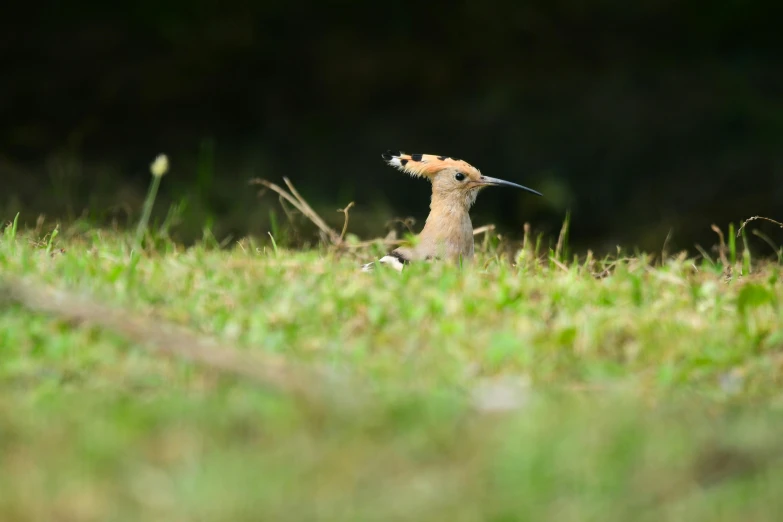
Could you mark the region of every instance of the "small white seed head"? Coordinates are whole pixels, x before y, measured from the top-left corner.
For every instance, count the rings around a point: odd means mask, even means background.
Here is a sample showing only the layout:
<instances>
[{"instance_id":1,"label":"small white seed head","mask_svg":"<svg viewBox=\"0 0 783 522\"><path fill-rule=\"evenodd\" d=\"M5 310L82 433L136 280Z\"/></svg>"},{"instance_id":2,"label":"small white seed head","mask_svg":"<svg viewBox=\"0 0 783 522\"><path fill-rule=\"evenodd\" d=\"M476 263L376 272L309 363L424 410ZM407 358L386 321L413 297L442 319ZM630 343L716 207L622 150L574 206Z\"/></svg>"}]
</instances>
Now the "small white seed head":
<instances>
[{"instance_id":1,"label":"small white seed head","mask_svg":"<svg viewBox=\"0 0 783 522\"><path fill-rule=\"evenodd\" d=\"M150 170L153 176L157 177L161 177L168 171L169 165L168 157L164 154L161 154L156 157L154 161L150 166Z\"/></svg>"}]
</instances>

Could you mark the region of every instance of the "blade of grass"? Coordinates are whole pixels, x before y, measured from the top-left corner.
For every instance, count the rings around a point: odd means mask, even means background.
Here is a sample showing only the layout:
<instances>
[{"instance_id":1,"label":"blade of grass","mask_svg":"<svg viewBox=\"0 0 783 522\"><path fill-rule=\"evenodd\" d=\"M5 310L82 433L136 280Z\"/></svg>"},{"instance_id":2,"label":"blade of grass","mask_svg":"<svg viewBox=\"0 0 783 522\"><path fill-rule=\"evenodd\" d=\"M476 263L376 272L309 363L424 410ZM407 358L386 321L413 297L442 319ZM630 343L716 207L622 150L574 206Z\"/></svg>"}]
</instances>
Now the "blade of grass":
<instances>
[{"instance_id":1,"label":"blade of grass","mask_svg":"<svg viewBox=\"0 0 783 522\"><path fill-rule=\"evenodd\" d=\"M730 263L733 268L736 264L737 259L736 252L736 237L734 231L734 224L729 222L729 249Z\"/></svg>"},{"instance_id":2,"label":"blade of grass","mask_svg":"<svg viewBox=\"0 0 783 522\"><path fill-rule=\"evenodd\" d=\"M20 214L17 212L12 223L7 226L4 230L4 235L6 235L8 239L12 241L16 238L18 227L18 222Z\"/></svg>"},{"instance_id":3,"label":"blade of grass","mask_svg":"<svg viewBox=\"0 0 783 522\"><path fill-rule=\"evenodd\" d=\"M767 243L773 250L777 254L778 263L783 262L783 248L779 247L765 234L758 230L754 229L753 228L752 233Z\"/></svg>"},{"instance_id":4,"label":"blade of grass","mask_svg":"<svg viewBox=\"0 0 783 522\"><path fill-rule=\"evenodd\" d=\"M557 242L555 249L554 256L558 261L562 261L568 257L568 237L570 222L570 210L566 212L566 213Z\"/></svg>"},{"instance_id":5,"label":"blade of grass","mask_svg":"<svg viewBox=\"0 0 783 522\"><path fill-rule=\"evenodd\" d=\"M744 227L741 231L741 236L743 241L742 266L742 275L749 275L751 272L751 255L747 239Z\"/></svg>"},{"instance_id":6,"label":"blade of grass","mask_svg":"<svg viewBox=\"0 0 783 522\"><path fill-rule=\"evenodd\" d=\"M277 244L271 232L268 232L268 234L270 238L272 243L273 249L275 256L278 256L279 254Z\"/></svg>"}]
</instances>

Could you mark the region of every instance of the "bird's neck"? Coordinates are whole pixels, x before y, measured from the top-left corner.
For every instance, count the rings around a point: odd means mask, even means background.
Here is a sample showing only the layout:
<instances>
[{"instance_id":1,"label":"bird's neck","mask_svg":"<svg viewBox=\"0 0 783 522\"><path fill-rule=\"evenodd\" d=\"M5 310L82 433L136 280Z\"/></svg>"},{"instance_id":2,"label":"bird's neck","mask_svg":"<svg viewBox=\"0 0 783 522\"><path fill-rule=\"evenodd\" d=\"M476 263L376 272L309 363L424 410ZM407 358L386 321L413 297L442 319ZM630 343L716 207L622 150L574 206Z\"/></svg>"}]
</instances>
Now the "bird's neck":
<instances>
[{"instance_id":1,"label":"bird's neck","mask_svg":"<svg viewBox=\"0 0 783 522\"><path fill-rule=\"evenodd\" d=\"M451 258L461 256L468 259L473 257L473 231L469 213L470 203L469 199L461 195L444 196L437 194L433 194L431 200L430 211L420 236L421 248L434 251L427 254L436 257L444 256Z\"/></svg>"}]
</instances>

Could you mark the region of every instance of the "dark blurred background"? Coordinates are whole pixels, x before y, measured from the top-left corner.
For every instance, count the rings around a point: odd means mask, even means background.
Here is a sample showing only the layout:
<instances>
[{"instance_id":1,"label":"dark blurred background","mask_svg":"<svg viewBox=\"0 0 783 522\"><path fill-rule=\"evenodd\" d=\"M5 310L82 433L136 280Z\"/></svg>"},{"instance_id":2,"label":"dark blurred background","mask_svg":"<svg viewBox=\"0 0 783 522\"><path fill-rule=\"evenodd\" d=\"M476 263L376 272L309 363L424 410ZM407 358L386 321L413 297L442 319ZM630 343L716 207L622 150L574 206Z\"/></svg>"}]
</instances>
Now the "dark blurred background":
<instances>
[{"instance_id":1,"label":"dark blurred background","mask_svg":"<svg viewBox=\"0 0 783 522\"><path fill-rule=\"evenodd\" d=\"M50 219L87 217L105 222L137 216L149 181L149 164L160 151L168 154L173 167L163 180L156 211L161 219L171 203L188 202L177 232L184 241L199 237L206 222L217 236L267 235L271 211L284 221L276 196L258 197L247 181L256 175L278 182L287 175L328 221L339 228L343 217L335 210L355 200L350 230L364 237L383 235L387 219L414 216L419 230L428 211L429 186L384 166L379 155L388 149L463 157L489 175L528 185L545 193L544 199L509 190L486 189L474 208L474 225L496 223L506 235L519 237L526 220L538 231L556 234L568 209L572 215L571 244L601 250L620 244L659 251L669 232L672 249L715 242L712 222L724 227L756 214L783 219L783 3L756 1L579 1L575 0L418 2L302 1L210 2L141 0L134 2L31 2L6 8L0 24L2 71L0 82L0 218L9 219L19 210L29 223L43 212Z\"/></svg>"}]
</instances>

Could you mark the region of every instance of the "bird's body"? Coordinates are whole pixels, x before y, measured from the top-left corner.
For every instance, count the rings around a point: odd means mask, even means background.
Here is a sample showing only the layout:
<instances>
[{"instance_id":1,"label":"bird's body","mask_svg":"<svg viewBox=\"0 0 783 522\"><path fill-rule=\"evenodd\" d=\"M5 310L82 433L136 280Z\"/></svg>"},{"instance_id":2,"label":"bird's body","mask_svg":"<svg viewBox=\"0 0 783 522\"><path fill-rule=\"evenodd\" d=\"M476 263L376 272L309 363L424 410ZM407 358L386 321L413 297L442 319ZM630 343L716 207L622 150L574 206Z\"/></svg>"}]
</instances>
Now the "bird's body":
<instances>
[{"instance_id":1,"label":"bird's body","mask_svg":"<svg viewBox=\"0 0 783 522\"><path fill-rule=\"evenodd\" d=\"M480 171L465 161L445 156L418 154L393 153L390 151L382 155L385 162L413 176L425 177L432 183L430 211L422 231L418 235L414 245L396 248L380 259L379 263L401 270L406 263L440 259L453 262L457 261L468 262L472 261L474 254L473 228L469 213L470 208L475 202L480 190L488 186L511 186L541 195L536 191L516 184L482 175ZM363 266L363 271L371 271L375 263L369 263Z\"/></svg>"}]
</instances>

